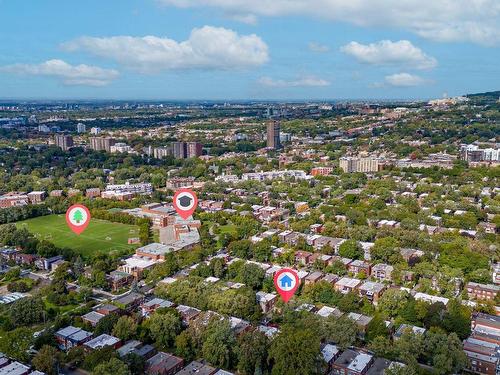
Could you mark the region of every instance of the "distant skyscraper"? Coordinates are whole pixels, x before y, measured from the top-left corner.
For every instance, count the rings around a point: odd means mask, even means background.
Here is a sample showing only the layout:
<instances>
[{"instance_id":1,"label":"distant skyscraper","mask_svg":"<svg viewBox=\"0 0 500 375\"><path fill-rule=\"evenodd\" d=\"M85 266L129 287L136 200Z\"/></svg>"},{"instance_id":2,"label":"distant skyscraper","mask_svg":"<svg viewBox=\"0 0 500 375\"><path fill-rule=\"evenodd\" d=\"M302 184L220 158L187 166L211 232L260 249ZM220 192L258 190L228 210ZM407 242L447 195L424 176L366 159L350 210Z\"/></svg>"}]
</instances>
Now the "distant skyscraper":
<instances>
[{"instance_id":1,"label":"distant skyscraper","mask_svg":"<svg viewBox=\"0 0 500 375\"><path fill-rule=\"evenodd\" d=\"M60 147L62 150L66 151L71 147L73 146L73 139L71 136L67 135L56 135L55 138L55 142L56 146Z\"/></svg>"},{"instance_id":2,"label":"distant skyscraper","mask_svg":"<svg viewBox=\"0 0 500 375\"><path fill-rule=\"evenodd\" d=\"M96 151L103 151L110 152L111 150L111 146L115 145L115 140L111 138L95 137L91 137L90 140L90 148Z\"/></svg>"},{"instance_id":3,"label":"distant skyscraper","mask_svg":"<svg viewBox=\"0 0 500 375\"><path fill-rule=\"evenodd\" d=\"M186 158L186 143L184 142L174 142L171 144L172 150L172 155L177 159L182 159Z\"/></svg>"},{"instance_id":4,"label":"distant skyscraper","mask_svg":"<svg viewBox=\"0 0 500 375\"><path fill-rule=\"evenodd\" d=\"M280 123L277 121L273 122L271 122L267 124L267 147L270 148L274 149L278 149L281 147L280 138Z\"/></svg>"},{"instance_id":5,"label":"distant skyscraper","mask_svg":"<svg viewBox=\"0 0 500 375\"><path fill-rule=\"evenodd\" d=\"M202 144L198 142L188 142L186 148L186 157L189 158L198 157L202 155Z\"/></svg>"},{"instance_id":6,"label":"distant skyscraper","mask_svg":"<svg viewBox=\"0 0 500 375\"><path fill-rule=\"evenodd\" d=\"M85 133L86 131L86 125L82 123L78 123L77 126L77 132L80 133Z\"/></svg>"},{"instance_id":7,"label":"distant skyscraper","mask_svg":"<svg viewBox=\"0 0 500 375\"><path fill-rule=\"evenodd\" d=\"M159 159L165 158L166 157L172 155L172 148L166 147L158 147L153 149L153 157Z\"/></svg>"},{"instance_id":8,"label":"distant skyscraper","mask_svg":"<svg viewBox=\"0 0 500 375\"><path fill-rule=\"evenodd\" d=\"M90 131L91 134L93 135L97 135L101 133L101 128L97 127L92 127Z\"/></svg>"}]
</instances>

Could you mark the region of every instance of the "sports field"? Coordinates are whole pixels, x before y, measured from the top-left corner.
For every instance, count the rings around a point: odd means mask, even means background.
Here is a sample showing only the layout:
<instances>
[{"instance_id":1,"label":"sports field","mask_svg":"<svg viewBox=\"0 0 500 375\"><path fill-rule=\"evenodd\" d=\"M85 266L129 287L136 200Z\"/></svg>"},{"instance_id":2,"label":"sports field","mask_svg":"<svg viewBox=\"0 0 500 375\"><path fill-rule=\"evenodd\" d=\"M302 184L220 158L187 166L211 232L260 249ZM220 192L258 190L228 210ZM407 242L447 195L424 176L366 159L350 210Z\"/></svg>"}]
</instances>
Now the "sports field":
<instances>
[{"instance_id":1,"label":"sports field","mask_svg":"<svg viewBox=\"0 0 500 375\"><path fill-rule=\"evenodd\" d=\"M83 233L79 235L74 234L67 225L65 219L65 214L60 215L51 215L30 219L16 223L19 228L25 227L31 232L35 234L37 238L47 240L60 247L66 247L71 248L85 256L90 256L100 253L108 253L114 250L132 250L140 245L127 245L128 238L134 237L138 237L139 230L136 226L110 222L96 219L92 219L89 225Z\"/></svg>"}]
</instances>

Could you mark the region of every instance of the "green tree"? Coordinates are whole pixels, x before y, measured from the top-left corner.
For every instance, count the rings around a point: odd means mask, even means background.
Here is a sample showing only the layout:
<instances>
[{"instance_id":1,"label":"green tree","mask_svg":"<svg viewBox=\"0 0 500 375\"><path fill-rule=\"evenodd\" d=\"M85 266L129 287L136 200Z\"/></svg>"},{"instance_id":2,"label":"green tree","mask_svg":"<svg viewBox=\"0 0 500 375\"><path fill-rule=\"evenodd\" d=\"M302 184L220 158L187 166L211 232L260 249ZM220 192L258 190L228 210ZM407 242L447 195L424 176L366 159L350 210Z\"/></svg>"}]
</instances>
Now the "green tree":
<instances>
[{"instance_id":1,"label":"green tree","mask_svg":"<svg viewBox=\"0 0 500 375\"><path fill-rule=\"evenodd\" d=\"M109 334L111 334L115 325L119 319L120 317L116 314L112 314L106 315L106 316L99 320L99 321L96 325L94 332L95 336L100 335L104 333Z\"/></svg>"},{"instance_id":2,"label":"green tree","mask_svg":"<svg viewBox=\"0 0 500 375\"><path fill-rule=\"evenodd\" d=\"M92 375L130 375L131 373L128 368L126 364L116 358L112 358L108 361L100 364L96 366L92 372Z\"/></svg>"},{"instance_id":3,"label":"green tree","mask_svg":"<svg viewBox=\"0 0 500 375\"><path fill-rule=\"evenodd\" d=\"M193 339L191 335L189 330L183 330L175 339L176 354L181 357L187 362L193 360L196 356L196 344Z\"/></svg>"},{"instance_id":4,"label":"green tree","mask_svg":"<svg viewBox=\"0 0 500 375\"><path fill-rule=\"evenodd\" d=\"M345 240L339 247L339 255L346 258L355 259L363 259L364 257L364 253L361 246L359 245L358 241L354 240Z\"/></svg>"},{"instance_id":5,"label":"green tree","mask_svg":"<svg viewBox=\"0 0 500 375\"><path fill-rule=\"evenodd\" d=\"M238 339L237 353L238 359L238 366L237 364L238 373L242 375L254 375L257 371L261 371L261 373L266 370L267 355L269 344L269 340L266 335L256 329L255 331L249 331L242 334Z\"/></svg>"},{"instance_id":6,"label":"green tree","mask_svg":"<svg viewBox=\"0 0 500 375\"><path fill-rule=\"evenodd\" d=\"M216 367L231 368L233 364L235 355L234 350L236 343L229 321L225 319L220 321L216 319L210 322L205 332L202 347L202 352L203 358Z\"/></svg>"},{"instance_id":7,"label":"green tree","mask_svg":"<svg viewBox=\"0 0 500 375\"><path fill-rule=\"evenodd\" d=\"M381 262L382 263L396 264L401 260L401 256L399 252L399 243L397 239L393 237L383 237L375 240L374 245L370 251L373 262L374 261L377 263Z\"/></svg>"},{"instance_id":8,"label":"green tree","mask_svg":"<svg viewBox=\"0 0 500 375\"><path fill-rule=\"evenodd\" d=\"M26 362L29 358L28 351L32 343L33 339L33 335L31 330L25 327L21 327L5 333L0 341L0 352L2 352L8 356L13 358L22 362Z\"/></svg>"},{"instance_id":9,"label":"green tree","mask_svg":"<svg viewBox=\"0 0 500 375\"><path fill-rule=\"evenodd\" d=\"M54 375L58 374L58 370L60 359L60 354L57 349L53 347L48 345L44 345L38 352L33 359L32 363L36 369L49 375Z\"/></svg>"},{"instance_id":10,"label":"green tree","mask_svg":"<svg viewBox=\"0 0 500 375\"><path fill-rule=\"evenodd\" d=\"M430 330L425 334L424 353L427 358L431 358L434 369L436 373L442 375L454 373L460 373L467 363L467 359L463 349L462 342L455 333L447 335L439 330Z\"/></svg>"},{"instance_id":11,"label":"green tree","mask_svg":"<svg viewBox=\"0 0 500 375\"><path fill-rule=\"evenodd\" d=\"M151 336L156 342L159 347L166 348L172 346L177 335L181 329L181 319L176 315L170 312L164 314L160 314L156 313L151 316L148 321L148 326L151 332Z\"/></svg>"},{"instance_id":12,"label":"green tree","mask_svg":"<svg viewBox=\"0 0 500 375\"><path fill-rule=\"evenodd\" d=\"M274 364L272 370L273 375L289 374L302 375L320 374L321 363L318 361L320 354L320 336L310 328L288 326L284 327L278 335L273 341L269 350L269 359Z\"/></svg>"},{"instance_id":13,"label":"green tree","mask_svg":"<svg viewBox=\"0 0 500 375\"><path fill-rule=\"evenodd\" d=\"M9 309L9 316L12 323L16 326L29 326L38 323L42 322L44 319L44 312L45 314L44 305L42 299L38 297L27 297L18 300L12 303Z\"/></svg>"},{"instance_id":14,"label":"green tree","mask_svg":"<svg viewBox=\"0 0 500 375\"><path fill-rule=\"evenodd\" d=\"M459 338L463 340L469 336L471 331L470 320L471 322L471 313L470 308L461 304L457 299L453 299L449 301L447 307L447 311L444 316L442 323L443 328L452 333L456 333Z\"/></svg>"},{"instance_id":15,"label":"green tree","mask_svg":"<svg viewBox=\"0 0 500 375\"><path fill-rule=\"evenodd\" d=\"M143 357L135 353L130 353L126 355L121 359L125 362L125 363L130 371L133 375L137 375L144 374L145 371L144 371L146 363L146 359Z\"/></svg>"},{"instance_id":16,"label":"green tree","mask_svg":"<svg viewBox=\"0 0 500 375\"><path fill-rule=\"evenodd\" d=\"M121 316L114 325L113 329L112 334L117 337L124 341L125 341L135 336L137 329L137 325L133 318L126 316Z\"/></svg>"},{"instance_id":17,"label":"green tree","mask_svg":"<svg viewBox=\"0 0 500 375\"><path fill-rule=\"evenodd\" d=\"M393 317L398 316L405 307L409 299L409 295L406 291L393 288L389 288L391 289L386 290L379 300L378 303L378 309L384 316L389 317Z\"/></svg>"},{"instance_id":18,"label":"green tree","mask_svg":"<svg viewBox=\"0 0 500 375\"><path fill-rule=\"evenodd\" d=\"M368 325L367 329L366 338L369 342L373 340L377 337L387 337L389 333L389 332L386 325L384 320L381 316L377 314L373 318Z\"/></svg>"},{"instance_id":19,"label":"green tree","mask_svg":"<svg viewBox=\"0 0 500 375\"><path fill-rule=\"evenodd\" d=\"M342 316L338 318L332 315L333 316L328 317L325 323L325 333L326 338L333 341L343 350L355 343L358 332L358 328L356 323L347 316Z\"/></svg>"},{"instance_id":20,"label":"green tree","mask_svg":"<svg viewBox=\"0 0 500 375\"><path fill-rule=\"evenodd\" d=\"M248 263L243 265L239 270L238 274L236 278L236 281L243 283L247 285L254 290L258 290L262 286L262 282L265 276L265 272L262 268L255 264Z\"/></svg>"}]
</instances>

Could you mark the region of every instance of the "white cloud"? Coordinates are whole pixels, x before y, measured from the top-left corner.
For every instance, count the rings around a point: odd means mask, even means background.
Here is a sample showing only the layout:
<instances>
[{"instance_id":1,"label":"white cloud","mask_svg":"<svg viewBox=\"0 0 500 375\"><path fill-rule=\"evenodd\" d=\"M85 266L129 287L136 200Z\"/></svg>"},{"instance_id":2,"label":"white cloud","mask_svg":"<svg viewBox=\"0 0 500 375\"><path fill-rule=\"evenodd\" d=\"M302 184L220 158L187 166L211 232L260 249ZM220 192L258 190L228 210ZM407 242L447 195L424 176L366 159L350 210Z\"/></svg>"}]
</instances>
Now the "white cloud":
<instances>
[{"instance_id":1,"label":"white cloud","mask_svg":"<svg viewBox=\"0 0 500 375\"><path fill-rule=\"evenodd\" d=\"M161 3L183 8L192 7L213 7L221 9L224 13L249 14L257 16L311 16L335 21L348 22L359 26L368 27L376 26L400 28L432 40L447 42L464 41L487 45L493 45L500 44L500 1L496 0L357 0L257 0L250 1L246 0L156 0Z\"/></svg>"},{"instance_id":2,"label":"white cloud","mask_svg":"<svg viewBox=\"0 0 500 375\"><path fill-rule=\"evenodd\" d=\"M99 67L82 64L78 65L71 65L62 60L56 59L52 59L39 64L16 64L0 67L0 71L24 75L34 75L55 77L61 80L64 84L69 85L103 86L108 84L119 76L118 70L110 69L104 69Z\"/></svg>"},{"instance_id":3,"label":"white cloud","mask_svg":"<svg viewBox=\"0 0 500 375\"><path fill-rule=\"evenodd\" d=\"M330 49L328 46L324 45L314 42L310 42L308 45L309 49L314 52L321 53L325 53L329 51Z\"/></svg>"},{"instance_id":4,"label":"white cloud","mask_svg":"<svg viewBox=\"0 0 500 375\"><path fill-rule=\"evenodd\" d=\"M402 40L394 42L387 40L384 40L366 45L353 41L346 45L341 47L341 51L355 58L362 63L377 65L402 65L419 69L429 69L437 66L437 60L426 54L419 48L415 46L408 40Z\"/></svg>"},{"instance_id":5,"label":"white cloud","mask_svg":"<svg viewBox=\"0 0 500 375\"><path fill-rule=\"evenodd\" d=\"M267 87L279 88L292 87L323 87L331 85L329 81L318 77L312 76L306 76L298 78L294 80L290 80L274 79L270 77L264 76L259 79L258 82L261 85Z\"/></svg>"},{"instance_id":6,"label":"white cloud","mask_svg":"<svg viewBox=\"0 0 500 375\"><path fill-rule=\"evenodd\" d=\"M411 87L423 85L431 81L425 79L418 76L407 73L398 73L396 74L389 75L385 77L385 82L390 85L396 87Z\"/></svg>"},{"instance_id":7,"label":"white cloud","mask_svg":"<svg viewBox=\"0 0 500 375\"><path fill-rule=\"evenodd\" d=\"M268 61L268 46L255 34L241 36L229 29L207 26L193 29L188 40L180 42L171 39L154 36L135 37L131 36L100 37L82 37L63 44L63 48L69 51L83 50L97 56L114 60L120 64L145 73L156 73L164 70L187 69L239 69L260 66Z\"/></svg>"}]
</instances>

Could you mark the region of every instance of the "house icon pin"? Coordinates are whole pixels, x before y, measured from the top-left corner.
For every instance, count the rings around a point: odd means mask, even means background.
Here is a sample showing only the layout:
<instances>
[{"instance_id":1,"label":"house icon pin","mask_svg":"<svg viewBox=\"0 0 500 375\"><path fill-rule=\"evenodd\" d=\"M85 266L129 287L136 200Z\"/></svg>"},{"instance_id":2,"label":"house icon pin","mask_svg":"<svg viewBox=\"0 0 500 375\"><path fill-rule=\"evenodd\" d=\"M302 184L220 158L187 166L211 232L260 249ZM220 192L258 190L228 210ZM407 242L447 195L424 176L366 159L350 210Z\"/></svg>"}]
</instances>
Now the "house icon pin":
<instances>
[{"instance_id":1,"label":"house icon pin","mask_svg":"<svg viewBox=\"0 0 500 375\"><path fill-rule=\"evenodd\" d=\"M280 281L282 289L283 288L291 287L292 285L292 279L287 275L285 275Z\"/></svg>"}]
</instances>

